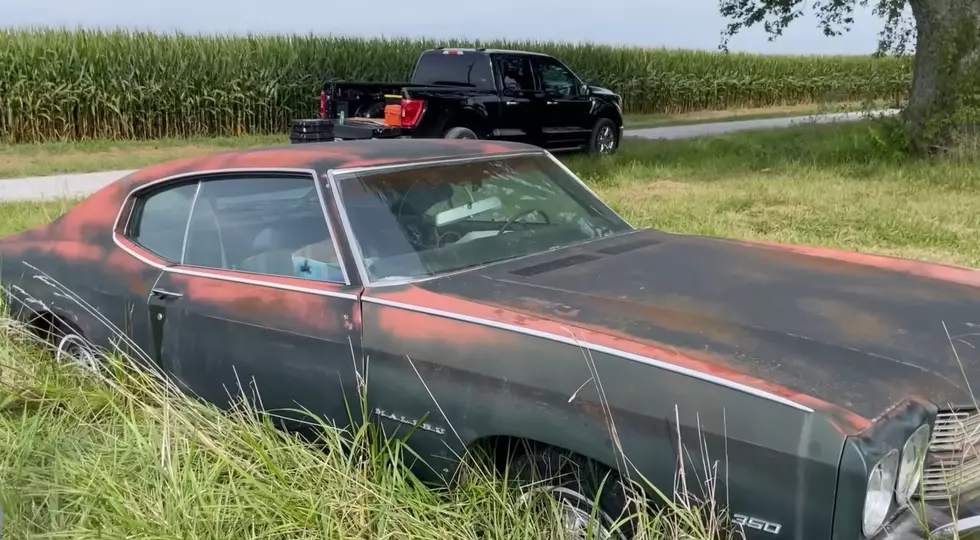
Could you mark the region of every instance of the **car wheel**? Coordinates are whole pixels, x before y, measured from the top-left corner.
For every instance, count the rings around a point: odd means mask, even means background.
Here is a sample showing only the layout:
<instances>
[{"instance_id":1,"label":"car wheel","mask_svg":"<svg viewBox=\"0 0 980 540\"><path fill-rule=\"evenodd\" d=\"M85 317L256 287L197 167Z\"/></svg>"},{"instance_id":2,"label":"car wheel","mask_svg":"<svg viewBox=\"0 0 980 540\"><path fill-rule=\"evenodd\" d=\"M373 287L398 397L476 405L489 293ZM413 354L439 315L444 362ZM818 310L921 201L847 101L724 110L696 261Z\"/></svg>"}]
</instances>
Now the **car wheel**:
<instances>
[{"instance_id":1,"label":"car wheel","mask_svg":"<svg viewBox=\"0 0 980 540\"><path fill-rule=\"evenodd\" d=\"M55 360L59 362L63 362L75 365L82 369L85 373L94 374L100 372L101 364L96 353L91 345L81 336L75 333L67 333L59 337L55 351Z\"/></svg>"},{"instance_id":2,"label":"car wheel","mask_svg":"<svg viewBox=\"0 0 980 540\"><path fill-rule=\"evenodd\" d=\"M619 142L615 124L609 118L600 118L596 123L592 131L589 143L588 150L590 154L602 156L614 154L617 151Z\"/></svg>"},{"instance_id":3,"label":"car wheel","mask_svg":"<svg viewBox=\"0 0 980 540\"><path fill-rule=\"evenodd\" d=\"M473 130L465 127L453 127L446 131L444 135L444 139L477 139L479 138Z\"/></svg>"},{"instance_id":4,"label":"car wheel","mask_svg":"<svg viewBox=\"0 0 980 540\"><path fill-rule=\"evenodd\" d=\"M521 502L530 502L539 496L547 496L559 504L561 525L565 537L584 540L620 540L628 537L628 524L613 530L616 520L626 507L626 497L618 477L607 468L575 454L548 447L543 449L537 449L517 457L511 463L511 468L522 492ZM596 498L601 486L602 496Z\"/></svg>"}]
</instances>

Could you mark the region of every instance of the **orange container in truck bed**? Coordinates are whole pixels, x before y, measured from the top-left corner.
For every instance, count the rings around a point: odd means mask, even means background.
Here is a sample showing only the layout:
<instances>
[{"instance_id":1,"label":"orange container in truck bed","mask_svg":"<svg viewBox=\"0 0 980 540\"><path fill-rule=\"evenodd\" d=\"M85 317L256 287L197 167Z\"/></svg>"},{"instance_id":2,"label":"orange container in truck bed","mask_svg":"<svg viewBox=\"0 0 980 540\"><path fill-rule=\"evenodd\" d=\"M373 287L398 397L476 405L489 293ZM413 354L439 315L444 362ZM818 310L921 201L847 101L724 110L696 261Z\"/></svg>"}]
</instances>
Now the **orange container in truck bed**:
<instances>
[{"instance_id":1,"label":"orange container in truck bed","mask_svg":"<svg viewBox=\"0 0 980 540\"><path fill-rule=\"evenodd\" d=\"M385 125L391 127L401 127L401 96L386 94L385 97L386 105L384 111Z\"/></svg>"},{"instance_id":2,"label":"orange container in truck bed","mask_svg":"<svg viewBox=\"0 0 980 540\"><path fill-rule=\"evenodd\" d=\"M401 127L401 107L400 103L395 105L385 105L385 125L391 127Z\"/></svg>"}]
</instances>

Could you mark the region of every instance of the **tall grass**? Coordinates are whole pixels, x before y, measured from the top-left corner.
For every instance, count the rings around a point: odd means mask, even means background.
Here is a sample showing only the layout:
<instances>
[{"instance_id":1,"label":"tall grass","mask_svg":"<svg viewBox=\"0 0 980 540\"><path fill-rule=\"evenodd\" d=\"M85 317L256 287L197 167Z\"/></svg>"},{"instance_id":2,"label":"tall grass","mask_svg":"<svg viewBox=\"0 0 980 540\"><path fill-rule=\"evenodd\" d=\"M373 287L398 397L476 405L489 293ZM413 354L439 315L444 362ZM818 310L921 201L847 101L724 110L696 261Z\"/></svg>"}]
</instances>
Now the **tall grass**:
<instances>
[{"instance_id":1,"label":"tall grass","mask_svg":"<svg viewBox=\"0 0 980 540\"><path fill-rule=\"evenodd\" d=\"M93 373L66 362L57 340L43 341L29 326L9 316L9 307L32 309L26 302L20 306L0 306L0 504L4 512L4 531L9 537L237 539L469 539L546 540L562 538L560 508L550 497L526 497L528 487L486 466L478 452L467 458L461 484L436 490L419 482L401 458L409 451L405 440L386 438L369 422L344 433L310 414L321 436L312 443L277 429L270 416L255 409L250 399L240 400L238 406L227 412L179 392L175 383L148 366L148 360L139 349L126 356L127 340L121 333L114 351L98 351L101 367ZM713 501L696 501L683 492L678 500L664 496L665 507L657 513L642 513L635 518L637 540L725 540L733 535L719 518ZM91 309L68 290L51 281L63 297ZM645 499L640 491L630 491L637 501Z\"/></svg>"},{"instance_id":2,"label":"tall grass","mask_svg":"<svg viewBox=\"0 0 980 540\"><path fill-rule=\"evenodd\" d=\"M710 109L867 100L900 100L906 94L911 73L908 61L894 58L769 56L544 42L477 42L301 36L203 36L121 32L50 30L10 30L0 32L0 140L11 142L92 139L132 139L272 133L287 130L289 119L314 115L318 108L318 93L324 79L407 81L420 51L436 46L473 45L540 51L558 56L590 83L608 87L622 94L628 113L671 113Z\"/></svg>"}]
</instances>

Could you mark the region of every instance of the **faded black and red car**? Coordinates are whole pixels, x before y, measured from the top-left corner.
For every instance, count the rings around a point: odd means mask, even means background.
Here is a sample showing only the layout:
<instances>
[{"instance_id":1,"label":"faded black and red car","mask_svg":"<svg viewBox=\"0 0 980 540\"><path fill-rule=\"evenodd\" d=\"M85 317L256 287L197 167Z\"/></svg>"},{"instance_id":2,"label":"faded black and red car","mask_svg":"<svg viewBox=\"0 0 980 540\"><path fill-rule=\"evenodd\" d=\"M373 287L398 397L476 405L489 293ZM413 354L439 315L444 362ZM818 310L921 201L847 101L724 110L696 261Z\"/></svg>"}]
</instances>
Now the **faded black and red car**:
<instances>
[{"instance_id":1,"label":"faded black and red car","mask_svg":"<svg viewBox=\"0 0 980 540\"><path fill-rule=\"evenodd\" d=\"M532 145L471 140L403 139L296 145L194 158L146 168L99 191L49 225L0 240L3 280L21 317L47 334L81 343L78 354L108 346L116 331L51 286L55 281L92 306L189 392L226 407L230 391L246 380L257 389L267 410L306 408L345 427L361 370L368 369L368 412L388 432L420 428L408 441L420 457L417 474L431 481L451 478L467 448L527 448L515 461L548 478L571 462L651 483L670 493L681 462L691 478L704 477L703 463L718 463L718 496L748 538L832 539L910 537L976 527L975 511L964 504L952 513L948 500L980 491L976 425L980 419L969 389L980 368L973 340L980 322L980 273L967 269L830 250L689 236L632 227L551 154ZM600 474L553 484L575 518L589 513ZM599 499L603 518L615 519L623 508L622 481Z\"/></svg>"}]
</instances>

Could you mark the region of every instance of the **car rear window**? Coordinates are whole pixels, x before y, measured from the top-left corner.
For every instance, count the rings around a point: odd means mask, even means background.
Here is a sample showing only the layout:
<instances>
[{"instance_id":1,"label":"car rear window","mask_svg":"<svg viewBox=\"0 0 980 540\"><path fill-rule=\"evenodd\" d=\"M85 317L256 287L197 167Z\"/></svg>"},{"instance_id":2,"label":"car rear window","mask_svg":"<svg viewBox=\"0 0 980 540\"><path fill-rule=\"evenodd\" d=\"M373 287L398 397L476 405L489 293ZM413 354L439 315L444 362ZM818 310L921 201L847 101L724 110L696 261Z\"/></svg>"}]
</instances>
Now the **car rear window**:
<instances>
[{"instance_id":1,"label":"car rear window","mask_svg":"<svg viewBox=\"0 0 980 540\"><path fill-rule=\"evenodd\" d=\"M494 89L493 78L488 55L481 53L466 51L455 51L454 55L446 51L423 52L417 65L413 79L413 84L420 85L450 85L484 89Z\"/></svg>"}]
</instances>

